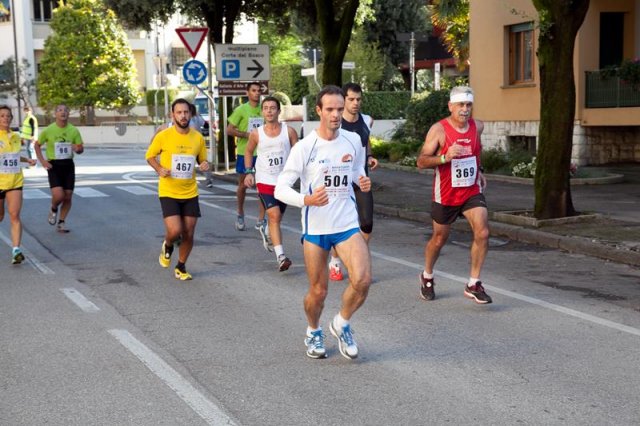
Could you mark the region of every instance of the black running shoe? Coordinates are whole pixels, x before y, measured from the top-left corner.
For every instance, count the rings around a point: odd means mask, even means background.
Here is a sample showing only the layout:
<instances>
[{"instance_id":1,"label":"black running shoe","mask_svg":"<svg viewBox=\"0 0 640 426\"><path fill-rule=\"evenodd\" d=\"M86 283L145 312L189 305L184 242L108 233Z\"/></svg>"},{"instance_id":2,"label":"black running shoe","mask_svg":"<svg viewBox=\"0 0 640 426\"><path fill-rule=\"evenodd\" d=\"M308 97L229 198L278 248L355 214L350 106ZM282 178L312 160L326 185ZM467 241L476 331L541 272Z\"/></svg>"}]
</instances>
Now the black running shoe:
<instances>
[{"instance_id":1,"label":"black running shoe","mask_svg":"<svg viewBox=\"0 0 640 426\"><path fill-rule=\"evenodd\" d=\"M470 287L467 285L465 285L464 296L474 300L477 304L487 304L492 303L492 299L485 291L480 280L474 286Z\"/></svg>"},{"instance_id":2,"label":"black running shoe","mask_svg":"<svg viewBox=\"0 0 640 426\"><path fill-rule=\"evenodd\" d=\"M434 289L435 283L433 278L429 279L424 278L423 273L420 273L419 277L421 285L420 288L420 296L425 300L432 300L435 298L435 294Z\"/></svg>"}]
</instances>

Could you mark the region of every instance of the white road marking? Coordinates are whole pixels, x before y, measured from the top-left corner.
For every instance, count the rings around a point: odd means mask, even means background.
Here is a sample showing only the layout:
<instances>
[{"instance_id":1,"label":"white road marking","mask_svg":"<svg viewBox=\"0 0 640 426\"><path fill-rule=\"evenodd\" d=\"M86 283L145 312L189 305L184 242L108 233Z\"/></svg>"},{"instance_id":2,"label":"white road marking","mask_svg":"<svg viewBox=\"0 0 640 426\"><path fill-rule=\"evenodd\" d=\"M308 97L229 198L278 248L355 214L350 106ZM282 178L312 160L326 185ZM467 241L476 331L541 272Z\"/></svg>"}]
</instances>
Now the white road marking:
<instances>
[{"instance_id":1,"label":"white road marking","mask_svg":"<svg viewBox=\"0 0 640 426\"><path fill-rule=\"evenodd\" d=\"M76 187L74 190L74 194L79 196L83 198L107 197L109 197L109 195L89 187Z\"/></svg>"},{"instance_id":2,"label":"white road marking","mask_svg":"<svg viewBox=\"0 0 640 426\"><path fill-rule=\"evenodd\" d=\"M92 313L100 311L99 307L89 300L87 298L74 288L63 288L59 290L61 290L65 295L68 298L82 310L88 313Z\"/></svg>"},{"instance_id":3,"label":"white road marking","mask_svg":"<svg viewBox=\"0 0 640 426\"><path fill-rule=\"evenodd\" d=\"M493 286L483 284L485 288L496 293L561 313L567 315L630 334L640 336L640 329L629 326L575 310L551 303L545 301L506 290ZM377 252L371 251L372 256L412 268L422 272L424 265L411 262L390 256ZM451 274L442 271L434 270L435 274L451 280L463 283L467 283L467 278ZM235 210L226 208L203 200L201 203L210 207L236 215ZM301 229L282 225L281 228L301 235ZM252 215L244 218L255 219ZM133 178L129 177L130 180L137 181Z\"/></svg>"},{"instance_id":4,"label":"white road marking","mask_svg":"<svg viewBox=\"0 0 640 426\"><path fill-rule=\"evenodd\" d=\"M50 193L43 190L37 189L25 189L27 188L23 189L23 198L26 199L47 199L51 197Z\"/></svg>"},{"instance_id":5,"label":"white road marking","mask_svg":"<svg viewBox=\"0 0 640 426\"><path fill-rule=\"evenodd\" d=\"M161 358L155 353L134 337L129 331L120 329L112 329L107 331L113 336L128 350L133 354L152 372L159 378L202 418L210 425L234 425L234 423L218 406L209 400Z\"/></svg>"},{"instance_id":6,"label":"white road marking","mask_svg":"<svg viewBox=\"0 0 640 426\"><path fill-rule=\"evenodd\" d=\"M134 185L130 186L116 186L116 188L130 193L136 195L157 195L157 191L154 191L142 186L137 185Z\"/></svg>"},{"instance_id":7,"label":"white road marking","mask_svg":"<svg viewBox=\"0 0 640 426\"><path fill-rule=\"evenodd\" d=\"M41 273L45 275L53 275L54 271L52 270L37 259L30 253L30 251L23 246L21 248L25 257L25 262L31 265L35 269ZM5 235L0 230L0 238L12 249L12 241Z\"/></svg>"}]
</instances>

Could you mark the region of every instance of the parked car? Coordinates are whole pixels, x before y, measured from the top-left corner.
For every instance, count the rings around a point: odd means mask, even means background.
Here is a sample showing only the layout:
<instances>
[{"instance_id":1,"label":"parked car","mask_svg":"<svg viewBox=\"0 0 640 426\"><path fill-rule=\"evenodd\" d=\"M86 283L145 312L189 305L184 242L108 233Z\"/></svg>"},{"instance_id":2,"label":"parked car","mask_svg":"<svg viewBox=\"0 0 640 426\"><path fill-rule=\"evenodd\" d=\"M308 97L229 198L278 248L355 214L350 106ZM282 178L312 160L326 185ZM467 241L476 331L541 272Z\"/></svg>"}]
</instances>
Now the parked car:
<instances>
[{"instance_id":1,"label":"parked car","mask_svg":"<svg viewBox=\"0 0 640 426\"><path fill-rule=\"evenodd\" d=\"M194 102L197 111L202 117L205 121L205 125L201 133L206 137L209 135L209 131L211 126L210 120L209 109L209 99L204 95L200 94L195 97ZM214 123L214 131L218 131L218 123L219 117L216 113L216 123ZM215 98L214 106L217 103L217 98Z\"/></svg>"}]
</instances>

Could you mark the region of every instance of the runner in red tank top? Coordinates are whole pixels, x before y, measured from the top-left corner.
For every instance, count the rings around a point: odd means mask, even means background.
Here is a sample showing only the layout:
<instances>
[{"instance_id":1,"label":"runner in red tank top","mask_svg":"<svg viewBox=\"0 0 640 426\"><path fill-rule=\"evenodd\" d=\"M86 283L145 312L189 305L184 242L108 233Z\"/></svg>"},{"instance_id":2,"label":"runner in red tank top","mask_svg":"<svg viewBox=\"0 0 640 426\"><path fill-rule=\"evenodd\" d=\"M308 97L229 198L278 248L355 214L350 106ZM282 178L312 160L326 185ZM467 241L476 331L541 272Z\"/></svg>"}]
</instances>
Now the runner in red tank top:
<instances>
[{"instance_id":1,"label":"runner in red tank top","mask_svg":"<svg viewBox=\"0 0 640 426\"><path fill-rule=\"evenodd\" d=\"M473 234L473 242L471 246L471 264L469 281L464 290L464 295L480 304L492 303L492 299L485 291L480 280L480 274L488 249L488 213L483 191L486 186L486 180L482 173L480 163L482 122L472 119L473 92L470 87L461 86L451 89L448 107L451 114L446 118L436 123L430 128L417 161L418 169L435 168L434 177L431 216L432 216L433 234L425 249L425 269L420 275L421 297L426 300L435 299L433 269L441 249L448 239L451 224L460 216L464 216L470 224Z\"/></svg>"}]
</instances>

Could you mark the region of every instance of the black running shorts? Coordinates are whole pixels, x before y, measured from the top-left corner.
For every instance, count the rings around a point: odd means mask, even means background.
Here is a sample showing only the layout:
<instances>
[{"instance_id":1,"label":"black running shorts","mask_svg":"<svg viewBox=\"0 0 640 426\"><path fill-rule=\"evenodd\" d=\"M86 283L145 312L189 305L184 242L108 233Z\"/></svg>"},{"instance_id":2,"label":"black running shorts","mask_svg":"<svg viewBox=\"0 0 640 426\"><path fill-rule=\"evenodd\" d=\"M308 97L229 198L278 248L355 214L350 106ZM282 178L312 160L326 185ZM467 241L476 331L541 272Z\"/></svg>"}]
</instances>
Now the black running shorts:
<instances>
[{"instance_id":1,"label":"black running shorts","mask_svg":"<svg viewBox=\"0 0 640 426\"><path fill-rule=\"evenodd\" d=\"M201 217L201 212L200 212L198 196L187 199L179 199L168 197L161 197L159 198L164 218L172 216L178 216L183 217L187 216L196 217Z\"/></svg>"},{"instance_id":2,"label":"black running shorts","mask_svg":"<svg viewBox=\"0 0 640 426\"><path fill-rule=\"evenodd\" d=\"M75 165L73 159L65 159L61 160L50 160L51 168L47 170L49 183L50 188L61 187L65 190L74 190L75 184Z\"/></svg>"},{"instance_id":3,"label":"black running shorts","mask_svg":"<svg viewBox=\"0 0 640 426\"><path fill-rule=\"evenodd\" d=\"M463 216L464 211L477 207L482 207L487 208L486 201L484 195L480 193L469 198L462 205L454 206L448 206L433 202L432 203L431 215L433 220L437 223L443 225L450 225L455 222L457 218Z\"/></svg>"}]
</instances>

